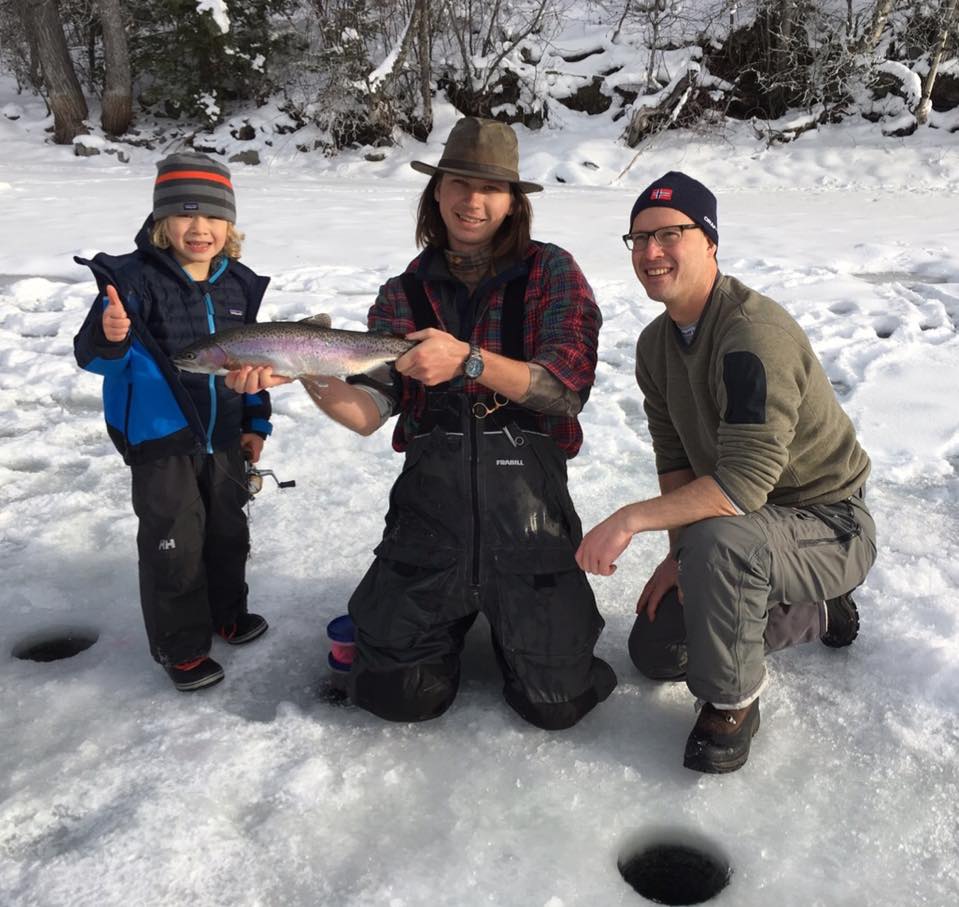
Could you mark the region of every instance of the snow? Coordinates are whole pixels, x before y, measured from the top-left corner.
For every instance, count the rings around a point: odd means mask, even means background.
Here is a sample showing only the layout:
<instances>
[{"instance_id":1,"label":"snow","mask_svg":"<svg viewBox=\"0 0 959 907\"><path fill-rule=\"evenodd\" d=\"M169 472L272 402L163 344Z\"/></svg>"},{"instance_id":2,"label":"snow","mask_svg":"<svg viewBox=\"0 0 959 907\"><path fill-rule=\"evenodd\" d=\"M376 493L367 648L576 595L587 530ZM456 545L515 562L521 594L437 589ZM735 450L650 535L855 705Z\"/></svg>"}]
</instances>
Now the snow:
<instances>
[{"instance_id":1,"label":"snow","mask_svg":"<svg viewBox=\"0 0 959 907\"><path fill-rule=\"evenodd\" d=\"M876 67L877 72L893 75L902 82L906 102L911 109L920 100L922 87L919 75L903 64L896 61L886 60Z\"/></svg>"},{"instance_id":2,"label":"snow","mask_svg":"<svg viewBox=\"0 0 959 907\"><path fill-rule=\"evenodd\" d=\"M215 95L208 92L202 92L196 99L198 106L203 109L206 116L212 121L216 119L220 114L220 108L217 102Z\"/></svg>"},{"instance_id":3,"label":"snow","mask_svg":"<svg viewBox=\"0 0 959 907\"><path fill-rule=\"evenodd\" d=\"M226 0L196 0L196 7L198 12L209 12L218 28L222 34L227 34L230 29L230 23L228 7Z\"/></svg>"},{"instance_id":4,"label":"snow","mask_svg":"<svg viewBox=\"0 0 959 907\"><path fill-rule=\"evenodd\" d=\"M959 681L959 339L959 163L954 136L924 127L907 138L885 138L879 125L856 121L809 131L787 145L765 146L747 124L729 124L722 136L670 132L633 151L615 142L624 124L553 108L552 126L536 134L520 127L521 174L548 187L534 198L535 235L570 249L590 279L604 314L596 388L582 418L587 442L570 467L570 487L587 528L621 504L656 492L652 452L633 373L634 339L659 309L643 297L620 240L637 190L669 169L683 169L708 183L719 195L720 266L786 305L806 330L874 462L868 495L880 532L880 558L858 596L863 632L847 651L813 645L772 656L761 729L745 769L728 776L699 776L681 767L682 745L695 717L684 685L657 686L638 677L625 652L635 598L666 545L661 536L636 539L613 577L593 581L607 627L597 648L621 679L612 697L569 732L550 734L525 725L502 701L497 669L481 624L468 637L460 696L445 717L419 725L391 725L319 696L326 672L325 623L342 613L380 535L390 484L402 465L384 430L364 440L326 421L297 385L275 391L275 430L261 464L298 485L282 492L269 482L251 506L251 604L271 621L271 632L249 648L214 647L227 680L203 694L180 695L148 657L137 598L135 534L127 471L105 435L97 378L75 368L71 342L95 293L92 279L71 256L127 251L149 205L155 160L173 147L83 158L46 142L44 105L0 82L0 108L21 114L0 124L0 503L0 903L12 905L522 905L528 907L643 904L616 871L617 858L636 841L657 834L713 843L732 862L732 882L712 903L728 905L952 905L959 894L959 737L955 723ZM360 328L379 284L413 257L412 220L423 180L407 163L437 160L455 112L438 103L436 129L426 145L407 139L372 164L359 152L327 158L257 141L264 165L233 165L247 264L273 277L261 317L287 320L326 310L337 327ZM67 631L99 635L96 645L70 659L41 664L11 657L26 640Z\"/></svg>"}]
</instances>

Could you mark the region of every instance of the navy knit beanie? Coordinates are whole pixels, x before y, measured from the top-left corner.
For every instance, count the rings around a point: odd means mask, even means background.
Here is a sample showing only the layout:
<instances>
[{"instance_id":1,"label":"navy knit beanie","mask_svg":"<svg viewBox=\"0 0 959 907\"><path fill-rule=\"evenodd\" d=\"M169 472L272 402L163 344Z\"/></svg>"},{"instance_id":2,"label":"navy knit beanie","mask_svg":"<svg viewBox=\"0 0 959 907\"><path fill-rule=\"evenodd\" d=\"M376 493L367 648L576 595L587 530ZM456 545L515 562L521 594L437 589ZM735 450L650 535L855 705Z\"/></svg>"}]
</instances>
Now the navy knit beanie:
<instances>
[{"instance_id":1,"label":"navy knit beanie","mask_svg":"<svg viewBox=\"0 0 959 907\"><path fill-rule=\"evenodd\" d=\"M229 170L225 165L203 154L192 152L171 154L157 163L157 173L153 196L153 215L155 222L172 215L197 214L225 219L232 223L236 222L235 198Z\"/></svg>"},{"instance_id":2,"label":"navy knit beanie","mask_svg":"<svg viewBox=\"0 0 959 907\"><path fill-rule=\"evenodd\" d=\"M680 211L685 214L701 228L714 244L718 245L718 231L717 200L711 191L701 183L681 172L670 171L647 187L638 197L632 208L628 229L632 231L632 226L637 214L650 207L666 207Z\"/></svg>"}]
</instances>

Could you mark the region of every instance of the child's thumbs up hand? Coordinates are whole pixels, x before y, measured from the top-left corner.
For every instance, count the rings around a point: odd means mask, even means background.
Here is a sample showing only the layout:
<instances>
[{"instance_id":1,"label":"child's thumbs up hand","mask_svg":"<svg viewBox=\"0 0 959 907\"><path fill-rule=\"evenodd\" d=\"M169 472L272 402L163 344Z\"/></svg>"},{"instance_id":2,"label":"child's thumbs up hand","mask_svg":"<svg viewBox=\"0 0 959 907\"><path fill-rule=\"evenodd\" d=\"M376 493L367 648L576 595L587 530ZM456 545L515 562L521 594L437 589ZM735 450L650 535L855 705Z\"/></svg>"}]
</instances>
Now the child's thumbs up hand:
<instances>
[{"instance_id":1,"label":"child's thumbs up hand","mask_svg":"<svg viewBox=\"0 0 959 907\"><path fill-rule=\"evenodd\" d=\"M111 342L121 342L126 339L130 329L130 322L116 289L111 285L107 287L108 304L103 312L102 321L103 332L107 340Z\"/></svg>"}]
</instances>

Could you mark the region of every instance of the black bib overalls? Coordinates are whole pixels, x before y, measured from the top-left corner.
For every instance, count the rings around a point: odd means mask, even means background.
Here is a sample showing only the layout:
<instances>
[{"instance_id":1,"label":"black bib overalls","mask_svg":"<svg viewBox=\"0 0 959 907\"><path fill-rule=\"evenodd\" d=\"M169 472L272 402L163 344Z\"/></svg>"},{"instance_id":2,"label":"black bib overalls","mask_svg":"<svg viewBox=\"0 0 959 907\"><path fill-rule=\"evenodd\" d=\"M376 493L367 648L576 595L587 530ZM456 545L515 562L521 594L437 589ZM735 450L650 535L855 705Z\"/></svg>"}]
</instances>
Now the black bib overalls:
<instances>
[{"instance_id":1,"label":"black bib overalls","mask_svg":"<svg viewBox=\"0 0 959 907\"><path fill-rule=\"evenodd\" d=\"M550 729L569 727L612 692L617 680L610 667L592 653L603 624L587 579L573 559L583 531L567 489L566 456L549 436L533 430L529 411L512 403L481 419L474 411L475 401L449 385L430 390L422 430L408 445L404 467L391 491L385 531L374 561L350 600L349 610L357 629L356 659L351 672L350 697L358 705L382 717L399 721L423 720L441 715L455 698L459 680L459 658L465 635L480 610L487 616L508 702L526 721ZM507 286L503 317L503 352L512 358L523 359L522 322L525 277ZM403 280L419 329L436 325L435 317L418 280Z\"/></svg>"}]
</instances>

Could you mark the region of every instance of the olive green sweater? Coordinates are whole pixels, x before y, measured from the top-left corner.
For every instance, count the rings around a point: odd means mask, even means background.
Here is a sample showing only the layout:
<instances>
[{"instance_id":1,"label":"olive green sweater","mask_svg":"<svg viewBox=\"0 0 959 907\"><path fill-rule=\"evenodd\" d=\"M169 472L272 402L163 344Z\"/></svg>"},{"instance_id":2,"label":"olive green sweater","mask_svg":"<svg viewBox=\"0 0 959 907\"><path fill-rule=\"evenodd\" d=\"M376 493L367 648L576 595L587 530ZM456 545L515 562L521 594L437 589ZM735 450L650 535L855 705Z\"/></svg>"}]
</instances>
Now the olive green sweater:
<instances>
[{"instance_id":1,"label":"olive green sweater","mask_svg":"<svg viewBox=\"0 0 959 907\"><path fill-rule=\"evenodd\" d=\"M869 458L858 443L852 423L839 404L828 379L803 330L781 306L731 277L720 275L701 317L693 340L688 346L665 312L643 329L637 344L636 378L642 391L659 474L689 467L697 477L712 476L734 504L747 513L768 503L797 506L840 501L862 487L870 470Z\"/></svg>"}]
</instances>

